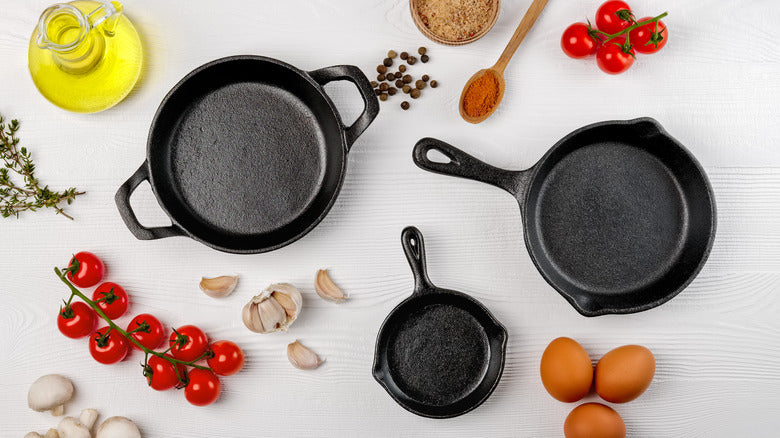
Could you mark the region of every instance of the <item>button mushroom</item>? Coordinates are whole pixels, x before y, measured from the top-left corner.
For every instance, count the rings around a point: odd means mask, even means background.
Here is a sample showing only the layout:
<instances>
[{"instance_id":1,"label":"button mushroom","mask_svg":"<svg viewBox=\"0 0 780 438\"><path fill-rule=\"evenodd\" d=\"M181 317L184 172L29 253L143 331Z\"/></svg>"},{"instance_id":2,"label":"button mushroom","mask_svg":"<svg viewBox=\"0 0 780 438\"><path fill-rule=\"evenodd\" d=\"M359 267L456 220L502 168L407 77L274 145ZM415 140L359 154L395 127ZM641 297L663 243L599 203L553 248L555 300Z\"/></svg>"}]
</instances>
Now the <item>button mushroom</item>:
<instances>
[{"instance_id":1,"label":"button mushroom","mask_svg":"<svg viewBox=\"0 0 780 438\"><path fill-rule=\"evenodd\" d=\"M31 386L28 393L28 406L35 411L42 412L51 410L52 414L56 416L61 416L64 412L64 404L72 398L74 390L73 384L68 378L55 374L50 374L38 378Z\"/></svg>"},{"instance_id":2,"label":"button mushroom","mask_svg":"<svg viewBox=\"0 0 780 438\"><path fill-rule=\"evenodd\" d=\"M115 416L107 419L101 424L96 433L96 438L141 438L141 434L138 428L132 421L125 417Z\"/></svg>"}]
</instances>

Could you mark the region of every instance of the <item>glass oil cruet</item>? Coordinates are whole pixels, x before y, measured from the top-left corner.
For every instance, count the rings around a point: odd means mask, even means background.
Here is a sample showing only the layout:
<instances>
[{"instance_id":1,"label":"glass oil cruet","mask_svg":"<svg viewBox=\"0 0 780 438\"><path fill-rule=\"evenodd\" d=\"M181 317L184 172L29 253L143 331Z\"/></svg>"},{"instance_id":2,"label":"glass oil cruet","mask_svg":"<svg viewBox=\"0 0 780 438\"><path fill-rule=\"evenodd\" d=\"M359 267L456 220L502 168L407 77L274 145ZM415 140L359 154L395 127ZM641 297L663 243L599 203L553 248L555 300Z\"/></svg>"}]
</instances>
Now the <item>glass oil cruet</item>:
<instances>
[{"instance_id":1,"label":"glass oil cruet","mask_svg":"<svg viewBox=\"0 0 780 438\"><path fill-rule=\"evenodd\" d=\"M98 112L114 106L128 95L140 76L143 58L142 48L139 36L129 19L122 13L123 7L118 1L100 1L78 0L49 6L42 14L30 40L28 52L29 69L36 87L49 101L66 110L84 113Z\"/></svg>"}]
</instances>

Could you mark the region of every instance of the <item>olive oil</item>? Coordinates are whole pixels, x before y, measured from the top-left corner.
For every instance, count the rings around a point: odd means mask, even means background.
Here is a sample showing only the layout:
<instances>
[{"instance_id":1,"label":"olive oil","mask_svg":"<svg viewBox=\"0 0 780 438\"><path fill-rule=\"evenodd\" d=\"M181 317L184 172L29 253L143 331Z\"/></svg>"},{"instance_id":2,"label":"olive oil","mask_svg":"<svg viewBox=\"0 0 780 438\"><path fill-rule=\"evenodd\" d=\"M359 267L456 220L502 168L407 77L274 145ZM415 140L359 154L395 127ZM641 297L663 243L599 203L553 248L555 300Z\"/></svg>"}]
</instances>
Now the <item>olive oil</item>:
<instances>
[{"instance_id":1,"label":"olive oil","mask_svg":"<svg viewBox=\"0 0 780 438\"><path fill-rule=\"evenodd\" d=\"M143 52L139 36L131 22L122 12L122 5L117 2L105 2L79 0L64 4L57 4L44 11L29 43L28 58L30 73L37 88L49 101L66 110L84 113L102 111L115 105L127 96L140 76L143 59Z\"/></svg>"}]
</instances>

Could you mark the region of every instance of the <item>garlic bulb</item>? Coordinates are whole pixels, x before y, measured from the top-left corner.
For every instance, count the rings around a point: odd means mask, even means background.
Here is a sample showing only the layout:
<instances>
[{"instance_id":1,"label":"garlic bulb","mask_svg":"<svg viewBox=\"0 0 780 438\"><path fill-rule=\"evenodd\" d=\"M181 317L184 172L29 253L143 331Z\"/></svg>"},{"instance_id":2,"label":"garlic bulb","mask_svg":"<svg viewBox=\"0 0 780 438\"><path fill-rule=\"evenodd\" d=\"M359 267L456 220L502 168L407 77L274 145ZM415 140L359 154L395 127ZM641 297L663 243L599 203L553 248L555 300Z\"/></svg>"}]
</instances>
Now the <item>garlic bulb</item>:
<instances>
[{"instance_id":1,"label":"garlic bulb","mask_svg":"<svg viewBox=\"0 0 780 438\"><path fill-rule=\"evenodd\" d=\"M231 294L237 285L238 279L238 275L233 276L221 276L212 278L202 277L200 284L200 288L204 293L213 298L222 298Z\"/></svg>"},{"instance_id":2,"label":"garlic bulb","mask_svg":"<svg viewBox=\"0 0 780 438\"><path fill-rule=\"evenodd\" d=\"M302 295L293 285L286 283L271 284L260 294L252 298L242 309L242 319L247 328L258 333L269 333L281 330L285 331L297 319L302 307Z\"/></svg>"},{"instance_id":3,"label":"garlic bulb","mask_svg":"<svg viewBox=\"0 0 780 438\"><path fill-rule=\"evenodd\" d=\"M294 342L289 344L287 348L288 359L292 365L299 369L310 370L316 368L324 362L311 350L303 345L297 340Z\"/></svg>"},{"instance_id":4,"label":"garlic bulb","mask_svg":"<svg viewBox=\"0 0 780 438\"><path fill-rule=\"evenodd\" d=\"M347 297L343 292L330 278L327 270L318 270L315 280L315 289L319 296L327 300L339 303L343 303Z\"/></svg>"}]
</instances>

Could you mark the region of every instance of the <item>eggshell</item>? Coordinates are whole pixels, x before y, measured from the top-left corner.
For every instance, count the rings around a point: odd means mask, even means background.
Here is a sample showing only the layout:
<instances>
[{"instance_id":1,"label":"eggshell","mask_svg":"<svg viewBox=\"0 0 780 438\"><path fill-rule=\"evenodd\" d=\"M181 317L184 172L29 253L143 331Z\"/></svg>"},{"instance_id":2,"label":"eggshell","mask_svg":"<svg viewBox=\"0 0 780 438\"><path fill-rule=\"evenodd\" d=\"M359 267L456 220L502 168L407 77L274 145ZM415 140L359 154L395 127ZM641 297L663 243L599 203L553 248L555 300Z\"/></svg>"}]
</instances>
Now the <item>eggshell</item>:
<instances>
[{"instance_id":1,"label":"eggshell","mask_svg":"<svg viewBox=\"0 0 780 438\"><path fill-rule=\"evenodd\" d=\"M566 438L624 438L626 435L626 428L622 419L618 413L610 407L597 403L585 403L573 409L566 419L564 425L564 434Z\"/></svg>"},{"instance_id":2,"label":"eggshell","mask_svg":"<svg viewBox=\"0 0 780 438\"><path fill-rule=\"evenodd\" d=\"M552 341L545 350L542 356L540 366L540 372L543 385L550 395L561 402L574 402L581 399L590 392L593 378L593 366L587 353L581 345L572 339L565 337L560 337Z\"/></svg>"},{"instance_id":3,"label":"eggshell","mask_svg":"<svg viewBox=\"0 0 780 438\"><path fill-rule=\"evenodd\" d=\"M624 403L636 399L648 388L653 378L655 370L655 360L651 351L643 346L635 345L626 345L614 349L605 354L596 365L595 378L595 389L598 395L605 400L614 403Z\"/></svg>"}]
</instances>

